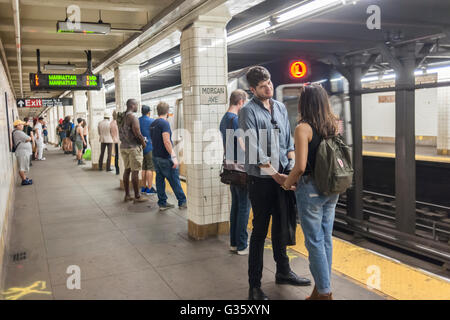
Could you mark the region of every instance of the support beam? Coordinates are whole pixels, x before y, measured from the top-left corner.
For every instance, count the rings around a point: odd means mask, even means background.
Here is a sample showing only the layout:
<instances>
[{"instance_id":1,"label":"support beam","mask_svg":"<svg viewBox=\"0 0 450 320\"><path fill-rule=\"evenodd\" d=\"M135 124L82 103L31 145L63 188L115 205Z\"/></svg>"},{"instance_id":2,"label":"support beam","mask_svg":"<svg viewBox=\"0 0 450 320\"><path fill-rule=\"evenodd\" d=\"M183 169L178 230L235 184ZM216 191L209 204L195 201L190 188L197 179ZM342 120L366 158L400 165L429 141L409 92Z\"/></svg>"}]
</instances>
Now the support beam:
<instances>
[{"instance_id":1,"label":"support beam","mask_svg":"<svg viewBox=\"0 0 450 320\"><path fill-rule=\"evenodd\" d=\"M383 56L392 63L397 75L396 82L396 127L395 152L396 156L395 165L396 224L399 231L411 234L415 234L416 206L416 177L415 154L415 78L414 71L416 67L415 43L414 43L395 48L396 58L391 54L387 54L386 50L382 51Z\"/></svg>"},{"instance_id":2,"label":"support beam","mask_svg":"<svg viewBox=\"0 0 450 320\"><path fill-rule=\"evenodd\" d=\"M351 77L349 80L351 117L352 133L352 141L353 161L354 175L352 187L347 194L349 200L347 205L348 215L355 219L362 220L364 219L363 210L363 170L362 147L362 98L361 94L357 93L361 88L361 80L364 74L363 75L362 56L355 56L350 59L350 71Z\"/></svg>"},{"instance_id":3,"label":"support beam","mask_svg":"<svg viewBox=\"0 0 450 320\"><path fill-rule=\"evenodd\" d=\"M362 55L357 55L349 57L344 65L336 55L329 58L330 61L343 76L349 81L350 95L351 122L352 130L352 159L354 171L353 183L351 188L347 190L347 215L353 219L364 220L363 209L363 172L362 149L362 99L360 91L362 87L361 80L364 75L364 71L367 72L375 61L378 55L373 55L366 61L369 63L363 63Z\"/></svg>"}]
</instances>

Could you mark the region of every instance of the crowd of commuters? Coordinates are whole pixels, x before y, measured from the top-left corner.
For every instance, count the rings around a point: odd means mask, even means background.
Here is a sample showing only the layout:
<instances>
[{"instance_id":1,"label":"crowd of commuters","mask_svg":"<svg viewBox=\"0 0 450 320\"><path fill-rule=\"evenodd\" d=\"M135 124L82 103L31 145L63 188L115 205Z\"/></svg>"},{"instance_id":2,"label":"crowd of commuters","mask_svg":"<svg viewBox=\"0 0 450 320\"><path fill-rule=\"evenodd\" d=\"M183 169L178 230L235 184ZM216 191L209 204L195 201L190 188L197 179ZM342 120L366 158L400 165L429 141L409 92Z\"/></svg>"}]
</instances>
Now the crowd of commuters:
<instances>
[{"instance_id":1,"label":"crowd of commuters","mask_svg":"<svg viewBox=\"0 0 450 320\"><path fill-rule=\"evenodd\" d=\"M86 151L88 143L88 128L86 120L82 118L77 118L75 123L71 121L71 116L67 116L63 119L59 119L58 125L56 129L57 135L59 140L57 145L63 150L65 154L71 154L76 156L77 164L80 165L84 165L85 164L82 158Z\"/></svg>"},{"instance_id":2,"label":"crowd of commuters","mask_svg":"<svg viewBox=\"0 0 450 320\"><path fill-rule=\"evenodd\" d=\"M331 300L332 231L338 194L325 195L318 190L313 173L318 147L324 138L337 135L338 131L337 120L332 113L326 91L319 85L303 85L298 104L298 121L292 137L287 110L283 103L273 99L274 90L269 71L258 65L249 69L246 76L252 96L249 100L246 91L236 90L231 93L229 106L220 123L224 149L224 160L238 164L239 153L245 155L241 170L246 174L246 184L230 184L231 199L230 224L230 250L240 255L248 255L249 300L268 300L261 288L263 267L264 245L271 217L273 257L276 263L275 283L302 286L312 285L310 280L299 276L291 269L286 249L292 242L286 224L286 217L292 209L300 222L309 256L309 266L315 284L312 294L306 299ZM125 193L124 201L143 202L150 200L145 195L156 194L160 211L176 207L167 201L165 179L169 182L181 209L187 208L186 196L180 184L179 163L173 147L171 128L169 122L169 105L161 101L156 108L158 118L150 118L150 107L142 105L140 119L136 115L139 105L135 99L129 99L126 103L126 112L114 112L112 121L107 113L98 125L100 147L99 170L103 170L104 156L107 150L106 171L111 171L111 159L114 146L116 174L119 174L119 148L124 167L123 182ZM23 185L32 184L32 180L27 177L33 152L37 160L44 160L45 122L40 117L33 127L28 119L15 121L12 137L19 166L19 172ZM59 144L66 154L76 154L79 164L83 164L82 157L87 145L87 128L85 120L78 118L75 126L68 116L58 122L57 132L60 139ZM249 242L247 230L250 208L253 212L252 231ZM250 161L251 154L257 154L257 162ZM142 185L139 189L139 171L142 171ZM130 193L130 175L134 194ZM155 171L156 188L152 186ZM264 149L259 141L266 141ZM294 219L294 243L296 220Z\"/></svg>"}]
</instances>

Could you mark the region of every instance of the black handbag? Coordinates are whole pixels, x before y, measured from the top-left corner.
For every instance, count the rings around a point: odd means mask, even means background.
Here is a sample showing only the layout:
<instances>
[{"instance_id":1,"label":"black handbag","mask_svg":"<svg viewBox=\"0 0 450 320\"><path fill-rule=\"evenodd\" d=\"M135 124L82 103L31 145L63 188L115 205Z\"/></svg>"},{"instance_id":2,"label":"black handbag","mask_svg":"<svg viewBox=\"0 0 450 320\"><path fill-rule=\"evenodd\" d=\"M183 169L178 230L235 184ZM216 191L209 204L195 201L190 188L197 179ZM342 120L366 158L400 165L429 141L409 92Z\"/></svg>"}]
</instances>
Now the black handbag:
<instances>
[{"instance_id":1,"label":"black handbag","mask_svg":"<svg viewBox=\"0 0 450 320\"><path fill-rule=\"evenodd\" d=\"M223 165L222 163L221 173L220 171L221 182L225 184L232 185L238 185L243 186L247 184L247 174L244 170L242 165L241 164L233 163L227 163L226 163L225 159Z\"/></svg>"},{"instance_id":2,"label":"black handbag","mask_svg":"<svg viewBox=\"0 0 450 320\"><path fill-rule=\"evenodd\" d=\"M225 155L223 161L220 174L221 182L228 185L234 185L243 186L247 184L247 174L245 171L243 164L240 164L234 161L226 160ZM229 122L231 123L233 119Z\"/></svg>"}]
</instances>

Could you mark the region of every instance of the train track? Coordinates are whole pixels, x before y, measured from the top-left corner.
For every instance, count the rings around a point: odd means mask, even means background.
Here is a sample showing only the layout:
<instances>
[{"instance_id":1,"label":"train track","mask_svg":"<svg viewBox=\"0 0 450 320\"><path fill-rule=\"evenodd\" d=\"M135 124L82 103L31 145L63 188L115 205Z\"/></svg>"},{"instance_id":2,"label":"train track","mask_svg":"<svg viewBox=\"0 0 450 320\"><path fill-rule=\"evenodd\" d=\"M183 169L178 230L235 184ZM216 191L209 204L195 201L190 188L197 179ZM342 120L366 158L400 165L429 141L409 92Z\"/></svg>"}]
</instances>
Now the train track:
<instances>
[{"instance_id":1,"label":"train track","mask_svg":"<svg viewBox=\"0 0 450 320\"><path fill-rule=\"evenodd\" d=\"M415 234L411 235L406 235L399 232L396 227L395 204L395 197L385 194L368 191L363 191L363 221L353 219L347 216L347 199L345 194L340 196L336 209L336 213L335 226L387 243L399 246L403 248L442 261L446 266L450 266L450 207L418 201L416 203L415 221L416 223Z\"/></svg>"}]
</instances>

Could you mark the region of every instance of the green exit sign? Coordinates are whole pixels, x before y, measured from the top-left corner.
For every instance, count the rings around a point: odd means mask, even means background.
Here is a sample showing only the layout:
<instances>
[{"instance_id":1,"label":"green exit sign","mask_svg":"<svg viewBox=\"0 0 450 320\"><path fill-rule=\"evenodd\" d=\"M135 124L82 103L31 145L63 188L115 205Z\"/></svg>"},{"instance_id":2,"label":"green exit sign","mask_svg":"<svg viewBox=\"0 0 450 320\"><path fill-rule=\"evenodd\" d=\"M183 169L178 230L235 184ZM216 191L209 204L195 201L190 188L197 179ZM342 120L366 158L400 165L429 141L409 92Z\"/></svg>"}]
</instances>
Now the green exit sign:
<instances>
[{"instance_id":1,"label":"green exit sign","mask_svg":"<svg viewBox=\"0 0 450 320\"><path fill-rule=\"evenodd\" d=\"M100 90L102 87L102 79L100 75L90 74L50 74L34 73L30 73L30 84L31 90L35 91L44 90Z\"/></svg>"}]
</instances>

